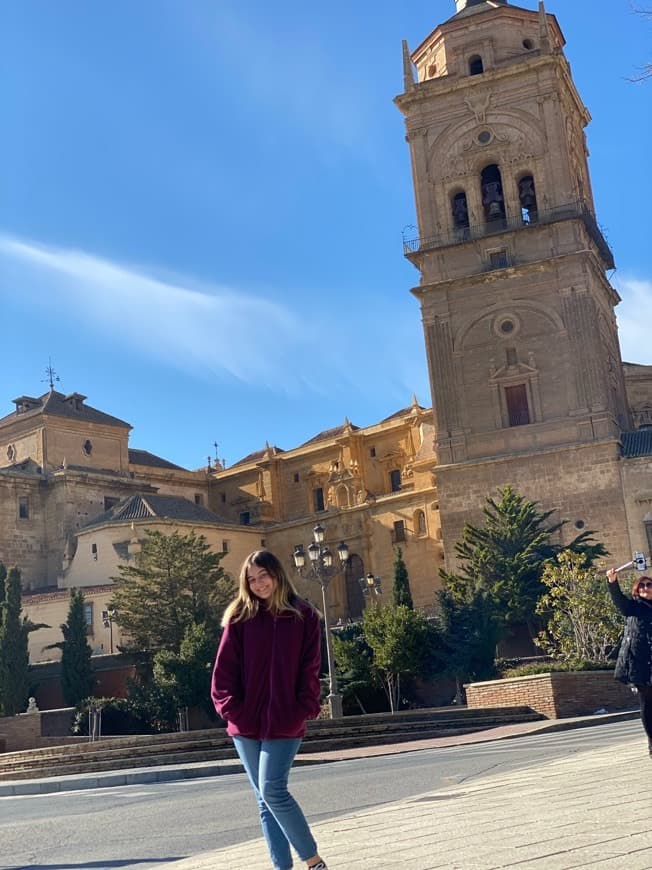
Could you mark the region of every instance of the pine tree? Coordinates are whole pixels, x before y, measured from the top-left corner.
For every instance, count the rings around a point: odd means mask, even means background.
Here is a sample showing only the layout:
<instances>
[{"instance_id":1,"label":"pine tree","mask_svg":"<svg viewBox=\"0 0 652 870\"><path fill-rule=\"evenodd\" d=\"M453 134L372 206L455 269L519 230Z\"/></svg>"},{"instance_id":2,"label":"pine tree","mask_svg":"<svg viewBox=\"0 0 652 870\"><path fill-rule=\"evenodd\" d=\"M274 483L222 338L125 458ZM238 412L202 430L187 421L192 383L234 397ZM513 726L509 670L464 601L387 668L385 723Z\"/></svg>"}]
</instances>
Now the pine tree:
<instances>
[{"instance_id":1,"label":"pine tree","mask_svg":"<svg viewBox=\"0 0 652 870\"><path fill-rule=\"evenodd\" d=\"M75 706L91 694L95 681L91 664L92 651L87 639L87 628L84 611L84 597L81 590L71 589L68 615L65 623L60 626L64 640L51 646L60 648L62 652L61 665L61 683L63 696L68 706Z\"/></svg>"},{"instance_id":2,"label":"pine tree","mask_svg":"<svg viewBox=\"0 0 652 870\"><path fill-rule=\"evenodd\" d=\"M443 658L445 663L442 674L456 680L456 699L459 704L463 701L463 687L464 682L490 679L495 676L495 647L501 632L492 615L492 608L487 604L485 590L478 590L468 602L457 601L448 590L441 590L437 596L438 604L437 623L441 633L444 650Z\"/></svg>"},{"instance_id":3,"label":"pine tree","mask_svg":"<svg viewBox=\"0 0 652 870\"><path fill-rule=\"evenodd\" d=\"M188 628L193 624L205 624L214 639L219 637L221 616L226 605L233 596L233 584L225 575L219 564L223 554L212 552L204 536L174 534L166 535L157 531L148 531L135 565L120 566L120 576L114 578L116 589L110 604L117 612L117 621L126 640L123 649L143 654L145 662L151 662L158 650L167 650L178 655Z\"/></svg>"},{"instance_id":4,"label":"pine tree","mask_svg":"<svg viewBox=\"0 0 652 870\"><path fill-rule=\"evenodd\" d=\"M402 556L402 551L399 546L396 550L393 568L394 579L393 584L393 602L395 606L404 605L410 609L414 609L413 601L410 589L408 571Z\"/></svg>"},{"instance_id":5,"label":"pine tree","mask_svg":"<svg viewBox=\"0 0 652 870\"><path fill-rule=\"evenodd\" d=\"M551 538L566 522L548 523L553 510L540 512L535 502L528 501L509 485L499 491L499 499L488 498L484 509L485 525L481 527L466 524L460 541L454 547L462 568L458 573L440 572L447 589L456 601L470 603L478 591L483 590L495 624L500 627L500 635L504 636L513 625L526 623L533 637L537 628L536 605L545 590L541 578L545 564L563 550L582 553L590 564L598 557L608 554L603 545L593 540L591 531L584 531L566 546L552 542Z\"/></svg>"},{"instance_id":6,"label":"pine tree","mask_svg":"<svg viewBox=\"0 0 652 870\"><path fill-rule=\"evenodd\" d=\"M21 577L19 569L13 567L7 573L3 584L4 598L0 606L0 687L1 693L0 702L4 716L11 716L23 711L26 707L29 691L28 635L33 626L28 620L21 620Z\"/></svg>"}]
</instances>

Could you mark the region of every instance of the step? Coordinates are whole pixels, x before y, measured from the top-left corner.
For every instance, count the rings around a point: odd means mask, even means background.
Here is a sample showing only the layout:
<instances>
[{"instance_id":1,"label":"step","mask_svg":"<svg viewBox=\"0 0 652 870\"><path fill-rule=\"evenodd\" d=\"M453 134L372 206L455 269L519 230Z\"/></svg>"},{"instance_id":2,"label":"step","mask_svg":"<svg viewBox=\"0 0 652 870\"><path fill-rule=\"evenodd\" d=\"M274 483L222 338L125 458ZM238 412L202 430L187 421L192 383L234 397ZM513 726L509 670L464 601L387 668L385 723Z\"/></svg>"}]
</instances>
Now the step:
<instances>
[{"instance_id":1,"label":"step","mask_svg":"<svg viewBox=\"0 0 652 870\"><path fill-rule=\"evenodd\" d=\"M238 757L223 727L190 732L103 738L97 741L62 745L0 755L0 780L90 772L218 760ZM543 716L527 707L477 708L449 707L351 716L336 720L321 719L309 722L306 735L299 753L311 753L370 745L381 745L468 733L510 723L542 720Z\"/></svg>"}]
</instances>

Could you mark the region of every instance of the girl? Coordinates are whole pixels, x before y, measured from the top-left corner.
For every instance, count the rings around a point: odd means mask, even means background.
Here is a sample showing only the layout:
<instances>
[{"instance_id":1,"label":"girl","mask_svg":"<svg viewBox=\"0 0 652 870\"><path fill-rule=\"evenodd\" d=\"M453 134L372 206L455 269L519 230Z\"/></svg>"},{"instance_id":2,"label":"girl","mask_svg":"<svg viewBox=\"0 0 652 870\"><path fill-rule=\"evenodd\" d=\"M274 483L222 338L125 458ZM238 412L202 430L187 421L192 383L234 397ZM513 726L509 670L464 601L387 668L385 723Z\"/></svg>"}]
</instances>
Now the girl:
<instances>
[{"instance_id":1,"label":"girl","mask_svg":"<svg viewBox=\"0 0 652 870\"><path fill-rule=\"evenodd\" d=\"M290 768L306 729L306 720L317 718L320 711L320 662L321 634L318 614L309 604L298 597L279 560L270 551L258 550L248 556L241 569L238 594L227 608L222 621L223 631L213 671L211 692L216 711L227 723L227 728L253 788L259 808L263 831L275 870L289 870L292 866L291 845L311 870L327 870L302 811L287 789Z\"/></svg>"},{"instance_id":2,"label":"girl","mask_svg":"<svg viewBox=\"0 0 652 870\"><path fill-rule=\"evenodd\" d=\"M640 576L633 585L631 600L623 594L618 583L616 570L612 569L607 572L609 589L614 605L626 618L626 626L615 669L615 677L622 682L632 684L637 688L640 704L642 723L648 739L649 752L652 757L652 577Z\"/></svg>"}]
</instances>

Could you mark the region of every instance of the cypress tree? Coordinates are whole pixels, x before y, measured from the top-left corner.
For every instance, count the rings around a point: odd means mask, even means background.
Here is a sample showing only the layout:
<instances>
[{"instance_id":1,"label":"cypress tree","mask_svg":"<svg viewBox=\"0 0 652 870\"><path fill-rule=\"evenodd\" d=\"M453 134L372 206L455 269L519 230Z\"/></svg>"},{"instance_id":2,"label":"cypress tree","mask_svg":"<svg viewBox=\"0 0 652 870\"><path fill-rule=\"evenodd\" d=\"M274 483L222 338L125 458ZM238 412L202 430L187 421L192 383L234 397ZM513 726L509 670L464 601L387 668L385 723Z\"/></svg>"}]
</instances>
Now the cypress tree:
<instances>
[{"instance_id":1,"label":"cypress tree","mask_svg":"<svg viewBox=\"0 0 652 870\"><path fill-rule=\"evenodd\" d=\"M21 577L19 569L13 567L8 572L4 581L4 598L0 606L0 700L4 716L11 716L23 711L26 707L29 690L29 672L28 639L31 623L21 619Z\"/></svg>"},{"instance_id":2,"label":"cypress tree","mask_svg":"<svg viewBox=\"0 0 652 870\"><path fill-rule=\"evenodd\" d=\"M393 593L393 602L395 606L399 606L404 605L413 611L414 607L410 589L408 571L402 556L402 551L399 546L396 550L393 568L394 572Z\"/></svg>"},{"instance_id":3,"label":"cypress tree","mask_svg":"<svg viewBox=\"0 0 652 870\"><path fill-rule=\"evenodd\" d=\"M92 651L87 638L87 628L84 611L84 597L81 590L71 589L68 615L66 623L60 625L64 640L55 645L62 650L61 669L61 682L64 699L69 706L75 706L92 693L94 678L91 663Z\"/></svg>"}]
</instances>

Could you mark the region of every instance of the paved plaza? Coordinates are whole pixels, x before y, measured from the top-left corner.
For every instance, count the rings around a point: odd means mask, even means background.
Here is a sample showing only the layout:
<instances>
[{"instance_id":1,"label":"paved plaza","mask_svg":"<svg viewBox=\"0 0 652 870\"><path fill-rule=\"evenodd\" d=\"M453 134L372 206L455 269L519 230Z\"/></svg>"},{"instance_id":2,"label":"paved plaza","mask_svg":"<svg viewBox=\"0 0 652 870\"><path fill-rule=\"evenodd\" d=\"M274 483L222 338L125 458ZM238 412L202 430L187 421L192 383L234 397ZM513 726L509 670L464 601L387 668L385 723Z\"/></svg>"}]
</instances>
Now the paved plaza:
<instances>
[{"instance_id":1,"label":"paved plaza","mask_svg":"<svg viewBox=\"0 0 652 870\"><path fill-rule=\"evenodd\" d=\"M599 748L530 768L466 782L451 782L447 788L311 825L330 870L362 870L369 867L402 870L492 870L496 868L526 868L530 870L569 870L573 868L603 868L607 870L652 870L652 763L642 734L614 750ZM271 867L263 838L161 866L160 870L264 870Z\"/></svg>"}]
</instances>

